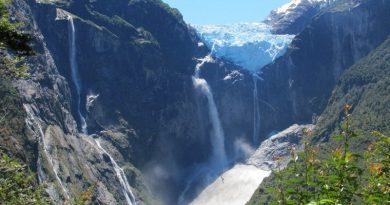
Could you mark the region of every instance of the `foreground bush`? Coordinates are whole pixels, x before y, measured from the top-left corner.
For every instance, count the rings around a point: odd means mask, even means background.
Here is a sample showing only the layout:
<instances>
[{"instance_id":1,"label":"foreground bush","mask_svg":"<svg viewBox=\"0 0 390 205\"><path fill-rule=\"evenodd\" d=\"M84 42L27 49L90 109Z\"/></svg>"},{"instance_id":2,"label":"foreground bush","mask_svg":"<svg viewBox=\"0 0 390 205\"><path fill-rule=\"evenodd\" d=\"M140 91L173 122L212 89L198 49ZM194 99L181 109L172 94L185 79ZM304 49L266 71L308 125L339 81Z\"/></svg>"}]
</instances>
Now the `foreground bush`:
<instances>
[{"instance_id":1,"label":"foreground bush","mask_svg":"<svg viewBox=\"0 0 390 205\"><path fill-rule=\"evenodd\" d=\"M31 174L26 167L27 166L22 165L17 161L12 159L7 155L0 151L0 204L9 205L23 205L27 204L36 205L43 205L50 204L48 199L43 194L43 189L39 186L37 186L36 179L35 175Z\"/></svg>"},{"instance_id":2,"label":"foreground bush","mask_svg":"<svg viewBox=\"0 0 390 205\"><path fill-rule=\"evenodd\" d=\"M344 122L342 124L342 133L333 137L334 142L338 145L324 155L318 147L309 145L310 130L305 131L305 146L303 152L297 153L292 147L291 152L293 161L287 169L274 172L277 180L277 185L268 191L277 193L277 200L270 204L332 204L390 204L390 176L389 172L390 162L390 138L378 132L373 132L371 137L373 142L369 145L367 150L361 155L353 151L350 144L351 140L359 136L351 130L351 126L349 110L351 109L351 105L346 105Z\"/></svg>"}]
</instances>

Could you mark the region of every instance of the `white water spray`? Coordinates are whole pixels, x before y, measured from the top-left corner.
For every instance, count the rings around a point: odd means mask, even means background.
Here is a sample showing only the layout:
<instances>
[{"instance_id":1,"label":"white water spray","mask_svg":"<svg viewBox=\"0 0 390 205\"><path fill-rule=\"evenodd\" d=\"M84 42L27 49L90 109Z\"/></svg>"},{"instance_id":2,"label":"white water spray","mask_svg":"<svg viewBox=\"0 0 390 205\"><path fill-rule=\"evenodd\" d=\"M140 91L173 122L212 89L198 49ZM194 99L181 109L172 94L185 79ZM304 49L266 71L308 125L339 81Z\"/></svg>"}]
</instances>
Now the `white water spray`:
<instances>
[{"instance_id":1,"label":"white water spray","mask_svg":"<svg viewBox=\"0 0 390 205\"><path fill-rule=\"evenodd\" d=\"M192 79L194 87L200 91L201 93L205 95L207 99L209 112L209 116L211 120L212 126L213 127L211 139L212 147L212 161L213 165L217 165L219 168L223 168L227 163L227 159L225 151L224 138L224 134L222 126L219 117L219 115L214 99L211 89L205 79L200 78L200 70L203 65L207 62L213 62L212 54L212 50L209 55L201 59L200 58L198 63L195 68L195 73Z\"/></svg>"},{"instance_id":2,"label":"white water spray","mask_svg":"<svg viewBox=\"0 0 390 205\"><path fill-rule=\"evenodd\" d=\"M80 99L81 97L81 84L79 75L78 70L76 55L76 45L75 28L72 16L68 16L68 27L69 47L69 58L71 69L71 76L76 89L77 98L76 101L76 108L81 125L81 129L82 133L86 134L87 132L87 126L85 118L82 114L80 109L81 105Z\"/></svg>"},{"instance_id":3,"label":"white water spray","mask_svg":"<svg viewBox=\"0 0 390 205\"><path fill-rule=\"evenodd\" d=\"M63 193L66 199L69 199L69 194L58 175L59 163L54 159L50 153L50 148L47 142L47 140L40 124L38 120L34 118L32 111L28 106L24 104L24 108L27 114L26 124L29 126L34 127L34 123L38 129L39 133L41 137L39 141L42 146L43 151L48 161L49 165L52 169L55 178L60 186ZM38 163L37 161L38 169L38 173L39 179L42 184L44 176L42 169L42 166L41 157L38 157Z\"/></svg>"},{"instance_id":4,"label":"white water spray","mask_svg":"<svg viewBox=\"0 0 390 205\"><path fill-rule=\"evenodd\" d=\"M131 189L130 185L129 185L125 174L123 170L116 162L110 154L101 146L99 141L97 140L95 140L98 149L102 154L106 154L109 158L114 169L117 177L121 185L121 188L124 195L126 199L127 204L130 205L136 205L135 197L134 196L131 190Z\"/></svg>"}]
</instances>

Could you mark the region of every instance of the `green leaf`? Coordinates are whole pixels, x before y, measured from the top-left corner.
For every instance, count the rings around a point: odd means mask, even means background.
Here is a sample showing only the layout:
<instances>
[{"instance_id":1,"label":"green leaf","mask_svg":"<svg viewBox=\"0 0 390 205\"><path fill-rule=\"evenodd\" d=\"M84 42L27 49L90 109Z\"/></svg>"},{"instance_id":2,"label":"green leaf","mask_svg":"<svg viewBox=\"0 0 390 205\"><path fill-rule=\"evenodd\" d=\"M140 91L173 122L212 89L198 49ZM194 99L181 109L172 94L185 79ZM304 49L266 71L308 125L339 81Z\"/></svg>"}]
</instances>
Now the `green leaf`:
<instances>
[{"instance_id":1,"label":"green leaf","mask_svg":"<svg viewBox=\"0 0 390 205\"><path fill-rule=\"evenodd\" d=\"M296 190L291 188L287 188L286 191L287 193L292 194L298 193L297 192Z\"/></svg>"},{"instance_id":2,"label":"green leaf","mask_svg":"<svg viewBox=\"0 0 390 205\"><path fill-rule=\"evenodd\" d=\"M335 201L330 199L322 199L321 198L320 203L324 204L329 203L333 203L331 204L335 203Z\"/></svg>"},{"instance_id":3,"label":"green leaf","mask_svg":"<svg viewBox=\"0 0 390 205\"><path fill-rule=\"evenodd\" d=\"M338 134L331 137L333 138L331 139L339 141L345 138L344 137L344 136L340 134Z\"/></svg>"}]
</instances>

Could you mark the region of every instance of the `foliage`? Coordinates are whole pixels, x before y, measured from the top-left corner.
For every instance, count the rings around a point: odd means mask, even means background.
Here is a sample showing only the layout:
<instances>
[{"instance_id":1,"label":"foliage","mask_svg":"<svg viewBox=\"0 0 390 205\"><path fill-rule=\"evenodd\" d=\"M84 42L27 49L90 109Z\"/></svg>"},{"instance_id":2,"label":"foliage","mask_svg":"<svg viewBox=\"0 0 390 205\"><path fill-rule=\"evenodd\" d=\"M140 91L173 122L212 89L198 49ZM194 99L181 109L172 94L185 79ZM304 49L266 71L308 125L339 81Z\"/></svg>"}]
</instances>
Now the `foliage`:
<instances>
[{"instance_id":1,"label":"foliage","mask_svg":"<svg viewBox=\"0 0 390 205\"><path fill-rule=\"evenodd\" d=\"M374 133L377 139L364 154L364 158L353 151L350 147L350 140L358 136L351 129L350 113L351 105L345 105L345 118L342 124L342 134L334 136L332 140L338 141L340 145L323 158L320 158L315 154L319 152L315 147L308 144L306 139L304 151L297 154L293 149L292 152L293 163L286 169L275 172L277 188L269 190L278 193L277 200L270 204L355 204L359 203L372 204L385 204L390 203L390 180L389 176L390 148L390 138L377 132Z\"/></svg>"},{"instance_id":2,"label":"foliage","mask_svg":"<svg viewBox=\"0 0 390 205\"><path fill-rule=\"evenodd\" d=\"M30 47L26 47L28 36L18 31L20 24L10 22L7 7L11 0L0 0L0 136L2 149L25 161L34 158L34 150L29 147L31 144L27 138L25 131L25 114L22 108L22 103L15 88L13 86L10 77L26 77L27 65L23 63L25 56L33 53Z\"/></svg>"},{"instance_id":3,"label":"foliage","mask_svg":"<svg viewBox=\"0 0 390 205\"><path fill-rule=\"evenodd\" d=\"M183 17L179 10L175 8L170 7L168 4L163 2L164 1L156 0L151 1L145 0L130 0L129 3L129 5L140 3L152 3L156 6L160 8L166 12L171 16L172 16L176 19L181 22L183 21Z\"/></svg>"},{"instance_id":4,"label":"foliage","mask_svg":"<svg viewBox=\"0 0 390 205\"><path fill-rule=\"evenodd\" d=\"M52 204L49 198L44 194L44 190L42 186L38 186L36 180L36 176L30 172L26 166L11 158L0 150L0 204L5 205L47 205ZM86 190L81 192L72 199L69 204L74 205L89 205L93 204L94 193L96 193L96 185L92 185Z\"/></svg>"},{"instance_id":5,"label":"foliage","mask_svg":"<svg viewBox=\"0 0 390 205\"><path fill-rule=\"evenodd\" d=\"M42 187L36 186L35 181L35 176L27 171L26 166L22 165L18 162L12 159L7 155L0 151L0 200L1 204L8 205L17 205L32 204L41 205L50 204L49 200L43 194Z\"/></svg>"},{"instance_id":6,"label":"foliage","mask_svg":"<svg viewBox=\"0 0 390 205\"><path fill-rule=\"evenodd\" d=\"M390 141L390 137L384 135L378 132L372 133L379 139L370 145L367 152L365 154L365 167L369 168L371 174L366 177L366 181L367 185L363 189L365 198L364 199L365 204L375 204L390 203Z\"/></svg>"},{"instance_id":7,"label":"foliage","mask_svg":"<svg viewBox=\"0 0 390 205\"><path fill-rule=\"evenodd\" d=\"M94 186L90 186L87 190L82 192L77 196L74 199L72 205L89 205L93 204L93 198L94 194L96 191L96 185L92 185Z\"/></svg>"},{"instance_id":8,"label":"foliage","mask_svg":"<svg viewBox=\"0 0 390 205\"><path fill-rule=\"evenodd\" d=\"M10 22L7 7L11 0L0 0L0 72L1 76L11 76L22 77L26 76L27 66L24 62L24 57L34 54L33 50L29 44L30 40L30 36L20 31L21 24L19 23Z\"/></svg>"},{"instance_id":9,"label":"foliage","mask_svg":"<svg viewBox=\"0 0 390 205\"><path fill-rule=\"evenodd\" d=\"M352 126L356 132L369 134L370 130L377 130L387 135L390 134L390 108L390 78L390 37L366 57L361 60L350 68L343 74L330 99L327 107L320 117L316 126L314 141L323 140L338 132L338 125L343 116L343 105L352 103L355 107L351 110Z\"/></svg>"},{"instance_id":10,"label":"foliage","mask_svg":"<svg viewBox=\"0 0 390 205\"><path fill-rule=\"evenodd\" d=\"M334 139L328 141L329 136L336 135L340 137L339 133L343 133L339 126L344 117L343 108L346 103L355 105L350 111L350 125L358 135L353 137L349 140L350 148L354 154L359 153L363 157L355 158L353 163L358 163L360 168L364 167L363 174L365 177L360 176L360 179L365 178L366 181L359 181L359 186L363 186L367 187L368 173L370 169L368 162L364 162L364 152L370 144L379 139L378 134L372 135L371 130L377 130L389 137L390 132L390 103L390 76L390 37L367 56L345 71L333 92L327 107L318 119L312 138L308 139L311 144L318 144L322 142L321 149L317 150L317 160L331 157L328 155L338 148L340 141ZM264 204L275 199L274 194L267 187L275 187L277 179L274 173L270 177L265 179L257 190L248 204ZM363 162L366 163L363 167Z\"/></svg>"},{"instance_id":11,"label":"foliage","mask_svg":"<svg viewBox=\"0 0 390 205\"><path fill-rule=\"evenodd\" d=\"M1 74L7 76L23 77L27 77L27 71L28 67L26 63L24 63L25 58L20 56L17 56L13 58L11 57L4 56L0 59L0 63L3 65L0 65L1 70L5 69L3 70Z\"/></svg>"},{"instance_id":12,"label":"foliage","mask_svg":"<svg viewBox=\"0 0 390 205\"><path fill-rule=\"evenodd\" d=\"M23 132L24 122L24 114L20 109L20 103L14 90L8 77L26 77L27 66L24 62L26 56L32 55L33 51L29 44L31 38L20 30L21 23L15 23L10 21L7 7L11 0L0 0L0 98L1 105L0 108L0 136L2 140L2 146L12 148L6 140L12 138L13 143L19 142L19 137L24 136ZM43 188L37 185L35 176L30 172L26 166L11 158L0 149L0 204L11 205L35 204L40 205L51 204L49 200L43 193Z\"/></svg>"}]
</instances>

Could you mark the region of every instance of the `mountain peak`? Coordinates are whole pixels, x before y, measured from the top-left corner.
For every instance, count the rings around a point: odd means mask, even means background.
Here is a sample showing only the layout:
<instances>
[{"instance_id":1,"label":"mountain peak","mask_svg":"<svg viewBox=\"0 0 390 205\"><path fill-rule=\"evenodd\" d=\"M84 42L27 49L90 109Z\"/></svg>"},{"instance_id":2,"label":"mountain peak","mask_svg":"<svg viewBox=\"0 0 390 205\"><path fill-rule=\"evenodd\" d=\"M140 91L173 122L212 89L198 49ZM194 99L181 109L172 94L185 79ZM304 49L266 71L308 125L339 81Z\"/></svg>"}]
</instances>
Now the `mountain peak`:
<instances>
[{"instance_id":1,"label":"mountain peak","mask_svg":"<svg viewBox=\"0 0 390 205\"><path fill-rule=\"evenodd\" d=\"M322 4L327 3L327 0L291 0L290 2L285 4L278 8L274 10L273 11L278 14L287 14L290 12L291 12L298 7L306 4L307 5Z\"/></svg>"},{"instance_id":2,"label":"mountain peak","mask_svg":"<svg viewBox=\"0 0 390 205\"><path fill-rule=\"evenodd\" d=\"M300 32L308 23L321 9L330 5L337 0L291 0L290 2L285 4L278 8L271 11L270 15L268 16L264 22L272 27L272 32L279 34L296 34Z\"/></svg>"}]
</instances>

